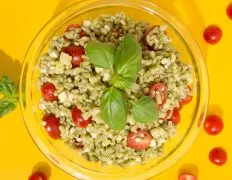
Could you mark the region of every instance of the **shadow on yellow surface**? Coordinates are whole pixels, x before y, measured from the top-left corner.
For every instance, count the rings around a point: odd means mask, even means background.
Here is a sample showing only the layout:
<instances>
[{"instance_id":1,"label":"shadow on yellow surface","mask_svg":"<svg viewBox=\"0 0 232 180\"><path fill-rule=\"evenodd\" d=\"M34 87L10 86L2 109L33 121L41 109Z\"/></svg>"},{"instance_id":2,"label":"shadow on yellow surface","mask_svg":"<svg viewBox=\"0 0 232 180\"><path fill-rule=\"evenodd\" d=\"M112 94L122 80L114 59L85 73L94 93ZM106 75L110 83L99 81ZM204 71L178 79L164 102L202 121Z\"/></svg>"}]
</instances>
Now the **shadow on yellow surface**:
<instances>
[{"instance_id":1,"label":"shadow on yellow surface","mask_svg":"<svg viewBox=\"0 0 232 180\"><path fill-rule=\"evenodd\" d=\"M1 49L0 52L0 62L1 60L0 67L0 78L2 75L6 75L10 77L14 80L14 82L18 83L20 76L21 67L21 63L16 59L15 60L13 59L3 51ZM6 62L8 63L3 63L2 61Z\"/></svg>"},{"instance_id":2,"label":"shadow on yellow surface","mask_svg":"<svg viewBox=\"0 0 232 180\"><path fill-rule=\"evenodd\" d=\"M42 162L37 162L39 163L35 164L32 170L32 173L37 172L39 171L40 173L40 171L43 172L47 175L48 179L50 178L51 174L51 168L46 162L40 161Z\"/></svg>"},{"instance_id":3,"label":"shadow on yellow surface","mask_svg":"<svg viewBox=\"0 0 232 180\"><path fill-rule=\"evenodd\" d=\"M182 167L180 167L179 171L179 175L184 174L184 173L191 174L197 176L198 176L199 172L197 171L199 171L197 166L194 164L187 164L183 165Z\"/></svg>"},{"instance_id":4,"label":"shadow on yellow surface","mask_svg":"<svg viewBox=\"0 0 232 180\"><path fill-rule=\"evenodd\" d=\"M223 120L223 113L222 109L219 105L215 104L213 104L208 107L208 112L209 116L211 114L216 114L222 118Z\"/></svg>"}]
</instances>

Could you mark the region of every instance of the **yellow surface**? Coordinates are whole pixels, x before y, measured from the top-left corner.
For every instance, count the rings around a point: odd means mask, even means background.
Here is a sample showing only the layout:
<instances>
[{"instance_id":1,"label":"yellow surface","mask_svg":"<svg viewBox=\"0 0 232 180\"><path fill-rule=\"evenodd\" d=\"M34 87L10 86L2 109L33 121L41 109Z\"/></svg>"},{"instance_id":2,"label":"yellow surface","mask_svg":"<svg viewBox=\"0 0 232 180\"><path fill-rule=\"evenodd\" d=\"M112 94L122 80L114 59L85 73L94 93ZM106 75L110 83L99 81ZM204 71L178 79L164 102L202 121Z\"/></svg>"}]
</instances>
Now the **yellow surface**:
<instances>
[{"instance_id":1,"label":"yellow surface","mask_svg":"<svg viewBox=\"0 0 232 180\"><path fill-rule=\"evenodd\" d=\"M230 0L158 0L153 0L163 8L168 10L184 23L193 35L200 45L206 58L211 84L210 88L211 92L209 112L218 114L223 117L225 126L224 130L220 135L213 137L206 134L203 129L195 142L187 154L177 163L157 178L159 180L176 180L180 171L187 171L198 174L199 180L228 180L232 179L232 175L231 171L232 163L230 156L232 152L231 137L232 117L230 113L230 100L232 100L232 95L230 87L231 77L230 73L232 64L231 57L232 45L231 47L232 35L232 22L226 15L225 10ZM19 78L20 70L24 55L29 45L33 38L39 30L53 15L74 2L76 0L42 0L38 1L24 0L20 0L2 1L0 3L0 21L1 25L0 32L0 75L5 74L9 75L17 82ZM37 149L25 128L19 107L13 112L0 120L0 180L12 180L17 179L22 180L26 180L32 170L41 167L51 172L50 180L70 180L74 179L57 168L46 159L41 152ZM214 46L210 46L205 44L202 38L202 31L207 24L217 24L222 28L223 34L223 38L219 44ZM220 146L226 149L229 157L227 164L221 167L218 167L210 163L208 159L208 153L211 148L216 146Z\"/></svg>"}]
</instances>

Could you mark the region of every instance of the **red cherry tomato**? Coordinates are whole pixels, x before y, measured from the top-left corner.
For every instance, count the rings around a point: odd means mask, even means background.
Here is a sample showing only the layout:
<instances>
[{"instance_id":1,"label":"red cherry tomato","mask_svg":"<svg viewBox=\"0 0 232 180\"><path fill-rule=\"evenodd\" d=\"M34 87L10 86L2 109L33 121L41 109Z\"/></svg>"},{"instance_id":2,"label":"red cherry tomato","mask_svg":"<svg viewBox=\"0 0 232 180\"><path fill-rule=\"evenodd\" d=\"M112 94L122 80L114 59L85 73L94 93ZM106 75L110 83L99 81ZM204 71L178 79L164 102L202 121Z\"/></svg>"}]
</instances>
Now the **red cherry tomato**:
<instances>
[{"instance_id":1,"label":"red cherry tomato","mask_svg":"<svg viewBox=\"0 0 232 180\"><path fill-rule=\"evenodd\" d=\"M232 3L230 3L227 8L227 13L228 17L232 20Z\"/></svg>"},{"instance_id":2,"label":"red cherry tomato","mask_svg":"<svg viewBox=\"0 0 232 180\"><path fill-rule=\"evenodd\" d=\"M185 105L191 102L193 97L192 96L188 96L184 99L181 99L179 103L179 108L177 109L181 110L183 107Z\"/></svg>"},{"instance_id":3,"label":"red cherry tomato","mask_svg":"<svg viewBox=\"0 0 232 180\"><path fill-rule=\"evenodd\" d=\"M50 114L46 114L43 118L44 123L45 121L45 126L44 126L46 131L49 135L51 137L54 139L59 139L60 137L60 133L61 133L59 129L60 123L60 119L56 117L54 116L56 115Z\"/></svg>"},{"instance_id":4,"label":"red cherry tomato","mask_svg":"<svg viewBox=\"0 0 232 180\"><path fill-rule=\"evenodd\" d=\"M81 28L81 25L77 24L73 24L69 25L66 29L65 32L67 32L73 29L77 28ZM81 29L80 36L81 37L82 37L86 35L84 31L82 30Z\"/></svg>"},{"instance_id":5,"label":"red cherry tomato","mask_svg":"<svg viewBox=\"0 0 232 180\"><path fill-rule=\"evenodd\" d=\"M137 130L137 132L136 133L132 132L129 133L127 137L127 145L131 148L137 150L143 150L149 147L150 144L152 139L151 135L146 131L142 130Z\"/></svg>"},{"instance_id":6,"label":"red cherry tomato","mask_svg":"<svg viewBox=\"0 0 232 180\"><path fill-rule=\"evenodd\" d=\"M168 95L168 88L166 84L162 83L156 83L152 85L149 90L149 96L153 98L153 100L155 100L158 105L159 109L161 109L166 102Z\"/></svg>"},{"instance_id":7,"label":"red cherry tomato","mask_svg":"<svg viewBox=\"0 0 232 180\"><path fill-rule=\"evenodd\" d=\"M178 180L197 180L198 178L196 176L189 174L183 174L179 176Z\"/></svg>"},{"instance_id":8,"label":"red cherry tomato","mask_svg":"<svg viewBox=\"0 0 232 180\"><path fill-rule=\"evenodd\" d=\"M47 176L42 172L36 172L32 174L28 179L29 180L47 180Z\"/></svg>"},{"instance_id":9,"label":"red cherry tomato","mask_svg":"<svg viewBox=\"0 0 232 180\"><path fill-rule=\"evenodd\" d=\"M80 36L81 37L87 36L86 35L86 33L82 30L81 29Z\"/></svg>"},{"instance_id":10,"label":"red cherry tomato","mask_svg":"<svg viewBox=\"0 0 232 180\"><path fill-rule=\"evenodd\" d=\"M44 97L45 101L54 101L58 99L57 96L54 95L54 93L56 90L56 88L54 84L50 83L44 83L41 87L42 96Z\"/></svg>"},{"instance_id":11,"label":"red cherry tomato","mask_svg":"<svg viewBox=\"0 0 232 180\"><path fill-rule=\"evenodd\" d=\"M80 66L81 62L85 61L84 60L82 56L86 53L85 52L84 48L80 46L70 45L70 46L63 48L62 51L70 55L71 57L72 55L72 66L73 68L78 67Z\"/></svg>"},{"instance_id":12,"label":"red cherry tomato","mask_svg":"<svg viewBox=\"0 0 232 180\"><path fill-rule=\"evenodd\" d=\"M176 107L173 111L173 112L172 116L169 120L175 125L179 124L180 120L180 114L178 109Z\"/></svg>"},{"instance_id":13,"label":"red cherry tomato","mask_svg":"<svg viewBox=\"0 0 232 180\"><path fill-rule=\"evenodd\" d=\"M209 154L209 157L210 161L216 165L221 166L225 164L227 160L227 153L221 148L217 147L213 149L212 149Z\"/></svg>"},{"instance_id":14,"label":"red cherry tomato","mask_svg":"<svg viewBox=\"0 0 232 180\"><path fill-rule=\"evenodd\" d=\"M67 32L73 29L77 28L81 28L82 27L78 24L73 24L69 25L66 29L65 32Z\"/></svg>"},{"instance_id":15,"label":"red cherry tomato","mask_svg":"<svg viewBox=\"0 0 232 180\"><path fill-rule=\"evenodd\" d=\"M143 38L146 44L148 45L147 38L148 34L156 27L157 27L159 26L155 25L153 26L152 26L147 29L146 30L144 33ZM149 48L154 49L152 47Z\"/></svg>"},{"instance_id":16,"label":"red cherry tomato","mask_svg":"<svg viewBox=\"0 0 232 180\"><path fill-rule=\"evenodd\" d=\"M221 40L222 36L222 32L220 28L214 25L211 25L207 27L204 32L204 38L207 43L211 44L215 44L217 43Z\"/></svg>"},{"instance_id":17,"label":"red cherry tomato","mask_svg":"<svg viewBox=\"0 0 232 180\"><path fill-rule=\"evenodd\" d=\"M192 96L188 96L185 98L180 100L179 104L180 108L181 108L185 105L191 102L193 97Z\"/></svg>"},{"instance_id":18,"label":"red cherry tomato","mask_svg":"<svg viewBox=\"0 0 232 180\"><path fill-rule=\"evenodd\" d=\"M74 106L72 110L72 119L76 126L80 128L85 128L89 125L88 124L92 123L92 117L90 117L86 120L83 118L81 110L76 107L78 106Z\"/></svg>"},{"instance_id":19,"label":"red cherry tomato","mask_svg":"<svg viewBox=\"0 0 232 180\"><path fill-rule=\"evenodd\" d=\"M220 133L223 129L224 125L222 120L219 116L215 115L211 115L207 116L207 117L204 124L204 128L206 132L210 135L216 135Z\"/></svg>"}]
</instances>

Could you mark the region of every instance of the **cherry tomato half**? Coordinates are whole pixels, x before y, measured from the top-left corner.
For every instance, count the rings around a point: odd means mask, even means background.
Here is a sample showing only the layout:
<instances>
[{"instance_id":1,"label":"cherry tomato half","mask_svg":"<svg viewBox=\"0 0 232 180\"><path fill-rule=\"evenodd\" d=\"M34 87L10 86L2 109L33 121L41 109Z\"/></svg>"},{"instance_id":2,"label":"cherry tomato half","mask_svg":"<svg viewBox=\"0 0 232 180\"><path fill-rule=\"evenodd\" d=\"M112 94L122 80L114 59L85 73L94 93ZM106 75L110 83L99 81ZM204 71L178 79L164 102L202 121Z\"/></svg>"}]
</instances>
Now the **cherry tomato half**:
<instances>
[{"instance_id":1,"label":"cherry tomato half","mask_svg":"<svg viewBox=\"0 0 232 180\"><path fill-rule=\"evenodd\" d=\"M54 139L59 139L60 137L60 133L61 133L59 128L60 124L60 119L58 118L53 114L46 114L45 116L44 114L43 121L45 122L45 126L44 126L46 131L49 135L51 137Z\"/></svg>"},{"instance_id":2,"label":"cherry tomato half","mask_svg":"<svg viewBox=\"0 0 232 180\"><path fill-rule=\"evenodd\" d=\"M41 87L42 96L44 97L45 101L54 101L58 99L57 96L54 95L54 94L56 90L56 88L54 84L50 83L46 82L48 83L44 83Z\"/></svg>"},{"instance_id":3,"label":"cherry tomato half","mask_svg":"<svg viewBox=\"0 0 232 180\"><path fill-rule=\"evenodd\" d=\"M30 180L47 180L47 176L42 172L38 172L40 171L34 173L27 179Z\"/></svg>"},{"instance_id":4,"label":"cherry tomato half","mask_svg":"<svg viewBox=\"0 0 232 180\"><path fill-rule=\"evenodd\" d=\"M80 65L84 60L82 56L86 53L85 52L84 48L80 46L70 45L70 46L63 48L62 51L70 55L71 57L72 55L72 66L73 68L77 67L81 66Z\"/></svg>"},{"instance_id":5,"label":"cherry tomato half","mask_svg":"<svg viewBox=\"0 0 232 180\"><path fill-rule=\"evenodd\" d=\"M207 43L212 44L212 45L217 43L221 40L222 36L222 32L220 28L215 25L211 25L207 27L204 32L204 38Z\"/></svg>"},{"instance_id":6,"label":"cherry tomato half","mask_svg":"<svg viewBox=\"0 0 232 180\"><path fill-rule=\"evenodd\" d=\"M197 180L198 178L196 176L189 174L181 174L178 179L179 180Z\"/></svg>"},{"instance_id":7,"label":"cherry tomato half","mask_svg":"<svg viewBox=\"0 0 232 180\"><path fill-rule=\"evenodd\" d=\"M81 25L77 24L73 24L69 25L66 29L65 32L67 32L73 29L77 28L81 28ZM80 36L81 37L82 37L86 35L84 31L82 30L81 29Z\"/></svg>"},{"instance_id":8,"label":"cherry tomato half","mask_svg":"<svg viewBox=\"0 0 232 180\"><path fill-rule=\"evenodd\" d=\"M92 123L92 117L90 117L86 120L83 118L81 110L76 107L78 106L74 106L72 110L72 119L75 125L80 128L85 128L89 125L88 124Z\"/></svg>"},{"instance_id":9,"label":"cherry tomato half","mask_svg":"<svg viewBox=\"0 0 232 180\"><path fill-rule=\"evenodd\" d=\"M86 33L82 30L81 29L80 36L81 37L87 36L86 35Z\"/></svg>"},{"instance_id":10,"label":"cherry tomato half","mask_svg":"<svg viewBox=\"0 0 232 180\"><path fill-rule=\"evenodd\" d=\"M182 107L187 104L191 102L193 97L192 96L188 96L185 98L180 100L179 105L181 107Z\"/></svg>"},{"instance_id":11,"label":"cherry tomato half","mask_svg":"<svg viewBox=\"0 0 232 180\"><path fill-rule=\"evenodd\" d=\"M153 98L157 104L160 110L166 102L168 95L168 88L166 84L162 83L156 83L152 85L149 90L149 96Z\"/></svg>"},{"instance_id":12,"label":"cherry tomato half","mask_svg":"<svg viewBox=\"0 0 232 180\"><path fill-rule=\"evenodd\" d=\"M179 124L180 120L180 116L179 109L175 108L173 111L172 117L168 120L170 121L175 125Z\"/></svg>"},{"instance_id":13,"label":"cherry tomato half","mask_svg":"<svg viewBox=\"0 0 232 180\"><path fill-rule=\"evenodd\" d=\"M156 25L152 26L147 29L146 30L144 33L143 37L144 41L148 46L150 50L153 50L153 47L150 46L148 42L147 37L152 30L156 27L157 27L159 26Z\"/></svg>"},{"instance_id":14,"label":"cherry tomato half","mask_svg":"<svg viewBox=\"0 0 232 180\"><path fill-rule=\"evenodd\" d=\"M209 157L210 161L216 165L221 166L225 164L227 160L227 154L224 149L217 147L213 149L212 149L209 154Z\"/></svg>"},{"instance_id":15,"label":"cherry tomato half","mask_svg":"<svg viewBox=\"0 0 232 180\"><path fill-rule=\"evenodd\" d=\"M218 134L223 130L224 126L222 119L219 116L215 115L210 115L208 116L207 116L204 124L204 128L206 132L210 135L216 135Z\"/></svg>"},{"instance_id":16,"label":"cherry tomato half","mask_svg":"<svg viewBox=\"0 0 232 180\"><path fill-rule=\"evenodd\" d=\"M131 148L137 150L143 150L149 147L152 139L151 135L146 131L142 130L137 130L137 132L136 133L132 132L129 133L127 137L127 145Z\"/></svg>"},{"instance_id":17,"label":"cherry tomato half","mask_svg":"<svg viewBox=\"0 0 232 180\"><path fill-rule=\"evenodd\" d=\"M78 24L73 24L69 25L66 29L65 32L67 32L73 29L77 28L81 28L82 27Z\"/></svg>"}]
</instances>

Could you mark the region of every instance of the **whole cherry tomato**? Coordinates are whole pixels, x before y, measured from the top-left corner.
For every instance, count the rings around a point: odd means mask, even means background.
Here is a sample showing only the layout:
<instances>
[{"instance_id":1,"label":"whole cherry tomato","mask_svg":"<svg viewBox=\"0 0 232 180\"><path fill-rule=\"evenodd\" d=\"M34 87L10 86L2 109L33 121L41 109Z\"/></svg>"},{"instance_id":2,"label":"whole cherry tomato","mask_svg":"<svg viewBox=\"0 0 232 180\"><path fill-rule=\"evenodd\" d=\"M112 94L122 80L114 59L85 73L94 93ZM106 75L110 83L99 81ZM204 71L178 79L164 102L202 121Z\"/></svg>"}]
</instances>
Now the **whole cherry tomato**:
<instances>
[{"instance_id":1,"label":"whole cherry tomato","mask_svg":"<svg viewBox=\"0 0 232 180\"><path fill-rule=\"evenodd\" d=\"M41 87L41 91L43 98L44 96L45 101L54 101L58 99L57 96L54 95L54 94L56 90L56 88L54 84L47 82L48 83L44 83Z\"/></svg>"},{"instance_id":2,"label":"whole cherry tomato","mask_svg":"<svg viewBox=\"0 0 232 180\"><path fill-rule=\"evenodd\" d=\"M27 179L30 180L47 180L47 176L42 172L39 171L34 173Z\"/></svg>"},{"instance_id":3,"label":"whole cherry tomato","mask_svg":"<svg viewBox=\"0 0 232 180\"><path fill-rule=\"evenodd\" d=\"M223 129L224 125L222 120L219 116L215 115L210 115L208 116L207 116L204 124L204 128L206 132L210 135L216 135L220 133Z\"/></svg>"},{"instance_id":4,"label":"whole cherry tomato","mask_svg":"<svg viewBox=\"0 0 232 180\"><path fill-rule=\"evenodd\" d=\"M218 26L214 25L211 25L207 27L204 32L204 38L207 43L212 44L212 45L217 43L221 40L222 36L222 32L220 28Z\"/></svg>"},{"instance_id":5,"label":"whole cherry tomato","mask_svg":"<svg viewBox=\"0 0 232 180\"><path fill-rule=\"evenodd\" d=\"M227 160L227 154L224 149L220 148L221 147L217 147L213 149L212 149L209 154L209 157L210 161L216 165L221 166L225 164Z\"/></svg>"},{"instance_id":6,"label":"whole cherry tomato","mask_svg":"<svg viewBox=\"0 0 232 180\"><path fill-rule=\"evenodd\" d=\"M44 127L45 127L46 132L54 139L59 139L60 137L60 133L61 133L59 128L60 124L60 119L58 118L53 114L46 114L45 116L44 114L43 120L45 123Z\"/></svg>"},{"instance_id":7,"label":"whole cherry tomato","mask_svg":"<svg viewBox=\"0 0 232 180\"><path fill-rule=\"evenodd\" d=\"M181 174L178 179L179 180L195 180L199 179L195 176L190 174L184 173L186 174Z\"/></svg>"}]
</instances>

